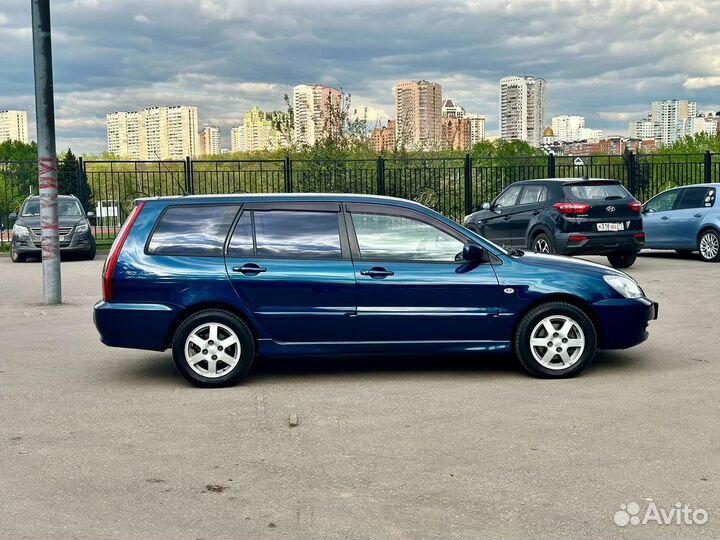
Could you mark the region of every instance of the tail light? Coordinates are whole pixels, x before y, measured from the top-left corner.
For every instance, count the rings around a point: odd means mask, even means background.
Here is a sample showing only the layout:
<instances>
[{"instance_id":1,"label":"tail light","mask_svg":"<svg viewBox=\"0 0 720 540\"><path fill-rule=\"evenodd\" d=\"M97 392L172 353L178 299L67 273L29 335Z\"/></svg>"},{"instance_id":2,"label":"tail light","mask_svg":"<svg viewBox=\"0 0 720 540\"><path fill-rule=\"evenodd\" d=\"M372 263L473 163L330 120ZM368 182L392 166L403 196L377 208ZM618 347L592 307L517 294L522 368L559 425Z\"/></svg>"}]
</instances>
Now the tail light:
<instances>
[{"instance_id":1,"label":"tail light","mask_svg":"<svg viewBox=\"0 0 720 540\"><path fill-rule=\"evenodd\" d=\"M103 300L108 302L113 300L112 279L118 259L128 235L145 204L143 200L134 208L126 221L121 228L112 245L104 266L102 278L103 282Z\"/></svg>"},{"instance_id":2,"label":"tail light","mask_svg":"<svg viewBox=\"0 0 720 540\"><path fill-rule=\"evenodd\" d=\"M630 210L636 212L640 213L642 209L642 205L639 201L635 201L629 204L629 206Z\"/></svg>"},{"instance_id":3,"label":"tail light","mask_svg":"<svg viewBox=\"0 0 720 540\"><path fill-rule=\"evenodd\" d=\"M566 215L580 215L588 213L591 207L589 204L579 203L560 202L553 205L561 214Z\"/></svg>"},{"instance_id":4,"label":"tail light","mask_svg":"<svg viewBox=\"0 0 720 540\"><path fill-rule=\"evenodd\" d=\"M589 239L587 236L579 235L570 235L568 239L569 242L581 242Z\"/></svg>"},{"instance_id":5,"label":"tail light","mask_svg":"<svg viewBox=\"0 0 720 540\"><path fill-rule=\"evenodd\" d=\"M634 233L633 237L638 240L643 241L645 240L645 234L644 232Z\"/></svg>"}]
</instances>

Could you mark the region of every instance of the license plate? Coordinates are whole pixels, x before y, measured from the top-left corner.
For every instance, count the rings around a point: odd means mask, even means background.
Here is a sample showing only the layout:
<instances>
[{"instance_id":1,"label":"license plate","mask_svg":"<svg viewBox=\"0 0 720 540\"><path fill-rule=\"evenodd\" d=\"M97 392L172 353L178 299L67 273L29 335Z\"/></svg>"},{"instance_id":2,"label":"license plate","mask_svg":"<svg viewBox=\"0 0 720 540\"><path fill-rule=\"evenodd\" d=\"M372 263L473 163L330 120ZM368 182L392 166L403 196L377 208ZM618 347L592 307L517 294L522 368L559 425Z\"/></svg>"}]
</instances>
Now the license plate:
<instances>
[{"instance_id":1,"label":"license plate","mask_svg":"<svg viewBox=\"0 0 720 540\"><path fill-rule=\"evenodd\" d=\"M597 223L597 230L600 232L611 232L624 231L624 223Z\"/></svg>"}]
</instances>

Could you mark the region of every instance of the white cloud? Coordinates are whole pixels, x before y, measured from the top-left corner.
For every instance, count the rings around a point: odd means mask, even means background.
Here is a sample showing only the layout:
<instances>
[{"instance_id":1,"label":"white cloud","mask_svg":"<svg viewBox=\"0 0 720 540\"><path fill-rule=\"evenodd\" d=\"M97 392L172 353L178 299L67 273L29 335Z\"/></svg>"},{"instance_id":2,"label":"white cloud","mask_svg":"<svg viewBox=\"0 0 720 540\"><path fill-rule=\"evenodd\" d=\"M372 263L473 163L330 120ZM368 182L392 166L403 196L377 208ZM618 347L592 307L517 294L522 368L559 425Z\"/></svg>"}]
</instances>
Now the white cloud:
<instances>
[{"instance_id":1,"label":"white cloud","mask_svg":"<svg viewBox=\"0 0 720 540\"><path fill-rule=\"evenodd\" d=\"M711 76L707 77L693 77L689 78L683 83L683 87L690 89L700 89L711 88L720 86L720 76Z\"/></svg>"},{"instance_id":2,"label":"white cloud","mask_svg":"<svg viewBox=\"0 0 720 540\"><path fill-rule=\"evenodd\" d=\"M152 22L149 18L142 14L136 14L133 18L134 21L138 23L145 24L152 24Z\"/></svg>"}]
</instances>

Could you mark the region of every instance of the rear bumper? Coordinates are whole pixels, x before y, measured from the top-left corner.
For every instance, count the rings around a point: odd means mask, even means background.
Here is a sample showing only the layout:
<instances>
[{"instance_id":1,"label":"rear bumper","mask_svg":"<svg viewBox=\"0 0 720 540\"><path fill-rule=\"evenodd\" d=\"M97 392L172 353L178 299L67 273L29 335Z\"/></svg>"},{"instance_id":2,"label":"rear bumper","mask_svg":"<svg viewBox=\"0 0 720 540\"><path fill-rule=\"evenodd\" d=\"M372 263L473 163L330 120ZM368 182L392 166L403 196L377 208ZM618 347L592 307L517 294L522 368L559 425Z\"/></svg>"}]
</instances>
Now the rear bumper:
<instances>
[{"instance_id":1,"label":"rear bumper","mask_svg":"<svg viewBox=\"0 0 720 540\"><path fill-rule=\"evenodd\" d=\"M169 330L175 318L176 313L174 309L162 304L149 304L117 303L100 301L94 307L94 323L100 335L101 342L108 346L163 351L167 348L166 338Z\"/></svg>"},{"instance_id":2,"label":"rear bumper","mask_svg":"<svg viewBox=\"0 0 720 540\"><path fill-rule=\"evenodd\" d=\"M599 349L624 349L632 347L648 339L648 322L658 319L658 304L646 298L639 299L610 299L597 302L592 305L600 324Z\"/></svg>"},{"instance_id":3,"label":"rear bumper","mask_svg":"<svg viewBox=\"0 0 720 540\"><path fill-rule=\"evenodd\" d=\"M636 252L640 250L644 247L644 240L637 239L633 236L641 231L633 231L620 234L596 233L565 233L556 235L557 249L558 253L567 255L592 254L600 255L618 252ZM580 240L571 240L572 237L583 237L586 239Z\"/></svg>"}]
</instances>

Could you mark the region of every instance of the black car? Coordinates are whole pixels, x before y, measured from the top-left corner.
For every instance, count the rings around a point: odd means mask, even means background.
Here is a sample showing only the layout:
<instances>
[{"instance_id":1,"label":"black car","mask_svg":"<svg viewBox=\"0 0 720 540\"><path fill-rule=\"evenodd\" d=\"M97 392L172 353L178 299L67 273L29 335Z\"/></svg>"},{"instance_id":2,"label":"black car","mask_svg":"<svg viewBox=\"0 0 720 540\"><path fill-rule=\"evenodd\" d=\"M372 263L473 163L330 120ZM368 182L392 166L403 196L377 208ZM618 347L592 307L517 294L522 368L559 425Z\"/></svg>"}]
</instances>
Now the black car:
<instances>
[{"instance_id":1,"label":"black car","mask_svg":"<svg viewBox=\"0 0 720 540\"><path fill-rule=\"evenodd\" d=\"M492 241L508 248L528 248L538 252L571 255L580 254L606 255L613 267L626 268L633 264L639 250L643 248L645 239L641 214L642 206L618 180L580 178L566 179L543 179L515 182L501 192L492 203L483 203L482 209L467 216L464 222L465 226Z\"/></svg>"},{"instance_id":2,"label":"black car","mask_svg":"<svg viewBox=\"0 0 720 540\"><path fill-rule=\"evenodd\" d=\"M86 214L80 202L76 197L69 195L60 195L58 199L58 217L59 239L61 254L71 253L87 259L94 259L96 252L96 242L88 219L95 216L92 212ZM12 231L11 258L13 262L24 262L29 255L41 255L41 247L40 197L32 196L26 199L21 206L19 214L11 213L10 220L14 223Z\"/></svg>"}]
</instances>

